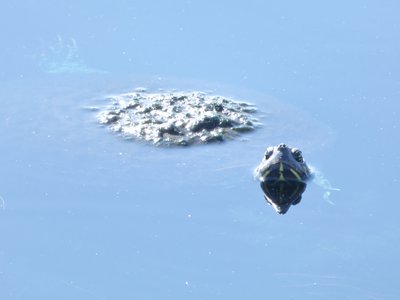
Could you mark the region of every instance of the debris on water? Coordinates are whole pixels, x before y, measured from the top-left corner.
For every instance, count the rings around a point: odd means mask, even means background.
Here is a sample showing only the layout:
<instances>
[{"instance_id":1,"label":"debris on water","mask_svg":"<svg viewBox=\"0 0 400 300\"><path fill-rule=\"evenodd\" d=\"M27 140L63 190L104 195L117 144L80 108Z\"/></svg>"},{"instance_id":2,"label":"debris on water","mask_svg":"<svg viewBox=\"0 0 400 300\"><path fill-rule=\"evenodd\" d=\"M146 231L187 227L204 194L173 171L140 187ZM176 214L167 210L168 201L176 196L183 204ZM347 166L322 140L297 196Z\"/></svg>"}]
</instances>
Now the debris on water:
<instances>
[{"instance_id":1,"label":"debris on water","mask_svg":"<svg viewBox=\"0 0 400 300\"><path fill-rule=\"evenodd\" d=\"M244 102L238 102L222 96L211 95L201 92L171 92L153 93L147 92L145 88L137 88L134 92L111 96L111 104L101 111L98 117L100 123L108 126L112 131L120 133L125 137L150 142L156 145L167 146L177 145L182 146L219 142L234 138L243 133L252 131L261 124L253 115L258 111L254 105Z\"/></svg>"}]
</instances>

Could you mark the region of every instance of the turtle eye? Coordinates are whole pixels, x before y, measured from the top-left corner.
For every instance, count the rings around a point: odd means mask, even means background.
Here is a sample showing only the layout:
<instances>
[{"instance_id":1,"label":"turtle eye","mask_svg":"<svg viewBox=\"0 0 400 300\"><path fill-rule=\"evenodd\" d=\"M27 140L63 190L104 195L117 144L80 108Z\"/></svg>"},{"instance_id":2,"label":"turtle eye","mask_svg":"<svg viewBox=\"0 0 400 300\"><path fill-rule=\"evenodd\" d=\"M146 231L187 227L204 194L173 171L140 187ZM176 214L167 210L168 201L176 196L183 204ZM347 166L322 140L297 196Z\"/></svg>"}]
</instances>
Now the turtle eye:
<instances>
[{"instance_id":1,"label":"turtle eye","mask_svg":"<svg viewBox=\"0 0 400 300\"><path fill-rule=\"evenodd\" d=\"M265 153L265 158L266 160L270 158L273 152L273 147L268 147Z\"/></svg>"},{"instance_id":2,"label":"turtle eye","mask_svg":"<svg viewBox=\"0 0 400 300\"><path fill-rule=\"evenodd\" d=\"M293 156L297 162L302 163L304 162L303 158L302 153L300 150L295 148L296 149L292 149L292 152Z\"/></svg>"}]
</instances>

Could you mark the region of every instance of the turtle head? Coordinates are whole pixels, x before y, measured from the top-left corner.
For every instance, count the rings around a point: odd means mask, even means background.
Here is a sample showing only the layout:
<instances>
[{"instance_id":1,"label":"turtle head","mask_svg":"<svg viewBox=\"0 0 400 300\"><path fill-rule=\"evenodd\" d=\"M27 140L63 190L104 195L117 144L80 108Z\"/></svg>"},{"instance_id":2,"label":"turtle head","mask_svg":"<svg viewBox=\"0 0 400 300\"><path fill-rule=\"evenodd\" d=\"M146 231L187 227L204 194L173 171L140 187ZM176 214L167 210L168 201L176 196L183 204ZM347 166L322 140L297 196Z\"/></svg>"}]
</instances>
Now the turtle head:
<instances>
[{"instance_id":1,"label":"turtle head","mask_svg":"<svg viewBox=\"0 0 400 300\"><path fill-rule=\"evenodd\" d=\"M266 201L273 206L276 211L281 214L285 214L291 206L299 203L306 188L306 182L311 176L310 171L304 160L301 152L299 149L289 147L284 144L279 144L278 146L268 147L263 159L256 171L256 175L260 182Z\"/></svg>"}]
</instances>

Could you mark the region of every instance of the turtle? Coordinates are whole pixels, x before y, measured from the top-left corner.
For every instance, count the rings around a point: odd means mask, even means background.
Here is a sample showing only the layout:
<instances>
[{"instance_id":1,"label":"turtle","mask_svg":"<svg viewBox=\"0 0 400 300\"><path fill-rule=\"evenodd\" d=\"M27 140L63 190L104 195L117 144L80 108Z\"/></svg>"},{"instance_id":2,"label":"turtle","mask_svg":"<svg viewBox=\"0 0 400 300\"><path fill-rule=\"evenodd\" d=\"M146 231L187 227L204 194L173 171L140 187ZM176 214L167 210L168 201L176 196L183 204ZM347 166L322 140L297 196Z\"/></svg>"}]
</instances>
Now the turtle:
<instances>
[{"instance_id":1,"label":"turtle","mask_svg":"<svg viewBox=\"0 0 400 300\"><path fill-rule=\"evenodd\" d=\"M288 211L291 206L300 203L302 196L306 189L307 183L312 177L312 173L303 158L302 153L298 148L292 148L282 143L276 146L268 147L262 160L256 170L256 175L260 182L261 188L264 194L264 197L268 204L272 205L276 212L283 215Z\"/></svg>"}]
</instances>

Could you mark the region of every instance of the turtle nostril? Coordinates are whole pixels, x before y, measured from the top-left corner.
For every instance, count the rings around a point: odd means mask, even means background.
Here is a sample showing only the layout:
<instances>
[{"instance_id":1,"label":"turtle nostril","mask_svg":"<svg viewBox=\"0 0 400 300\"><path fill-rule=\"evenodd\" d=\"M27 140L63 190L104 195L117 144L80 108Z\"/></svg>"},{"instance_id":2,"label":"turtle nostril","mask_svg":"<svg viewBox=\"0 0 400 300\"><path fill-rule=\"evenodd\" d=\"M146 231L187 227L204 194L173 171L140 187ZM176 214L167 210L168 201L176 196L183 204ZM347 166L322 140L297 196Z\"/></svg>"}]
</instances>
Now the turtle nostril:
<instances>
[{"instance_id":1,"label":"turtle nostril","mask_svg":"<svg viewBox=\"0 0 400 300\"><path fill-rule=\"evenodd\" d=\"M278 145L278 149L283 149L287 147L284 143L282 143Z\"/></svg>"}]
</instances>

